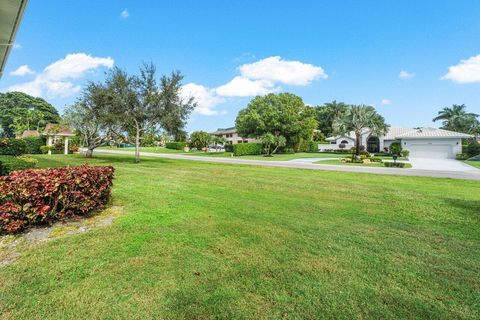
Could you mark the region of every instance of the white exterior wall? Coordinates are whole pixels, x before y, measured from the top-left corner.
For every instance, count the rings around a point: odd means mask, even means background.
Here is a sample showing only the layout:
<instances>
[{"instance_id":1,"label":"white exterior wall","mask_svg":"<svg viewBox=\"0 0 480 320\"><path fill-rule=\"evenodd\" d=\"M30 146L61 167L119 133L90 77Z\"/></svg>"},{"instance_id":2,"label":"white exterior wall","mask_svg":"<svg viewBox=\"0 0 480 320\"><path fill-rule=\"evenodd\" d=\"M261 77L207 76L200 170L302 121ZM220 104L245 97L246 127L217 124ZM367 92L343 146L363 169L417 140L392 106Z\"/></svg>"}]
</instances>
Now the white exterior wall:
<instances>
[{"instance_id":1,"label":"white exterior wall","mask_svg":"<svg viewBox=\"0 0 480 320\"><path fill-rule=\"evenodd\" d=\"M415 139L412 138L408 139L402 139L401 142L402 148L407 150L412 151L412 149L422 149L422 155L429 152L429 146L432 150L440 147L449 147L448 158L455 158L456 154L461 153L462 151L462 142L460 138L427 138Z\"/></svg>"}]
</instances>

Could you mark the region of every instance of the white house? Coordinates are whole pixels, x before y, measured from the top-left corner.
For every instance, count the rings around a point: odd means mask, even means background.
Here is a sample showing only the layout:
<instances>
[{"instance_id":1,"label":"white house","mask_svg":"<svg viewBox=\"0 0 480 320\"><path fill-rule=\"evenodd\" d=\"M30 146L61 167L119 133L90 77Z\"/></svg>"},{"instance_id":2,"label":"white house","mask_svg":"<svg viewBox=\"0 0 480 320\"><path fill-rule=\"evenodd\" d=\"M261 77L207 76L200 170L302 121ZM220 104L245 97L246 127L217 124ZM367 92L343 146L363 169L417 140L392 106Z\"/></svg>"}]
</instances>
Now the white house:
<instances>
[{"instance_id":1,"label":"white house","mask_svg":"<svg viewBox=\"0 0 480 320\"><path fill-rule=\"evenodd\" d=\"M230 127L232 128L221 128L217 129L217 131L210 133L213 135L223 137L227 140L227 142L231 144L244 143L252 143L257 142L257 140L252 138L246 138L239 136L237 132L235 127Z\"/></svg>"},{"instance_id":2,"label":"white house","mask_svg":"<svg viewBox=\"0 0 480 320\"><path fill-rule=\"evenodd\" d=\"M367 129L362 132L360 144L366 147L367 151L373 153L382 151L386 148L389 148L390 144L394 142L401 142L402 148L410 151L410 157L425 158L455 158L455 155L462 152L462 139L471 138L471 135L435 128L427 127L421 128L389 127L388 132L384 135L378 136L372 135L371 130ZM355 135L353 131L344 136L330 137L326 139L331 144L323 145L319 145L319 151L327 149L350 148L355 146Z\"/></svg>"}]
</instances>

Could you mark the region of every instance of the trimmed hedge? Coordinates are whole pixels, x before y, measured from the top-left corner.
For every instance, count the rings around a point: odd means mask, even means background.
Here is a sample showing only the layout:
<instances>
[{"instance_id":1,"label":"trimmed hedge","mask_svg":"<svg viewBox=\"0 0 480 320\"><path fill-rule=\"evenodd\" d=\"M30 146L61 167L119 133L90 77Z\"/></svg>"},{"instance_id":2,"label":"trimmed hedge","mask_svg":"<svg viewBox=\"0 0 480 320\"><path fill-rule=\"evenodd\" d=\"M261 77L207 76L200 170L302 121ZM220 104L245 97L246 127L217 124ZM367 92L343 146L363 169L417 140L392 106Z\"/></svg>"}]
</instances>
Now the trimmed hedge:
<instances>
[{"instance_id":1,"label":"trimmed hedge","mask_svg":"<svg viewBox=\"0 0 480 320\"><path fill-rule=\"evenodd\" d=\"M94 167L83 165L78 167L69 167L49 169L16 171L5 177L0 177L0 232L6 232L11 233L20 231L30 226L42 224L48 224L63 218L76 215L85 215L101 207L107 203L110 197L114 168L110 166Z\"/></svg>"},{"instance_id":2,"label":"trimmed hedge","mask_svg":"<svg viewBox=\"0 0 480 320\"><path fill-rule=\"evenodd\" d=\"M11 172L17 170L22 170L34 168L37 164L37 160L32 158L23 156L19 157L9 156L0 156L0 176L8 175Z\"/></svg>"},{"instance_id":3,"label":"trimmed hedge","mask_svg":"<svg viewBox=\"0 0 480 320\"><path fill-rule=\"evenodd\" d=\"M385 167L394 167L403 168L405 167L405 163L398 162L394 163L396 162L384 162Z\"/></svg>"},{"instance_id":4,"label":"trimmed hedge","mask_svg":"<svg viewBox=\"0 0 480 320\"><path fill-rule=\"evenodd\" d=\"M234 144L233 146L233 150L234 156L253 155L259 155L263 153L263 145L258 143L242 143L238 144Z\"/></svg>"},{"instance_id":5,"label":"trimmed hedge","mask_svg":"<svg viewBox=\"0 0 480 320\"><path fill-rule=\"evenodd\" d=\"M456 160L466 160L470 158L469 154L465 153L460 153L456 155Z\"/></svg>"},{"instance_id":6,"label":"trimmed hedge","mask_svg":"<svg viewBox=\"0 0 480 320\"><path fill-rule=\"evenodd\" d=\"M187 146L187 143L185 142L170 142L166 143L166 148L171 149L179 150L183 150L183 148Z\"/></svg>"},{"instance_id":7,"label":"trimmed hedge","mask_svg":"<svg viewBox=\"0 0 480 320\"><path fill-rule=\"evenodd\" d=\"M225 150L225 152L233 152L233 144L230 143L226 143L224 146Z\"/></svg>"},{"instance_id":8,"label":"trimmed hedge","mask_svg":"<svg viewBox=\"0 0 480 320\"><path fill-rule=\"evenodd\" d=\"M40 147L44 146L46 144L46 140L45 137L28 137L21 139L24 141L26 146L25 150L25 154L41 154L41 152Z\"/></svg>"},{"instance_id":9,"label":"trimmed hedge","mask_svg":"<svg viewBox=\"0 0 480 320\"><path fill-rule=\"evenodd\" d=\"M24 154L26 150L26 143L24 140L20 139L14 139L2 138L4 139L0 139L0 155L4 155L17 156Z\"/></svg>"}]
</instances>

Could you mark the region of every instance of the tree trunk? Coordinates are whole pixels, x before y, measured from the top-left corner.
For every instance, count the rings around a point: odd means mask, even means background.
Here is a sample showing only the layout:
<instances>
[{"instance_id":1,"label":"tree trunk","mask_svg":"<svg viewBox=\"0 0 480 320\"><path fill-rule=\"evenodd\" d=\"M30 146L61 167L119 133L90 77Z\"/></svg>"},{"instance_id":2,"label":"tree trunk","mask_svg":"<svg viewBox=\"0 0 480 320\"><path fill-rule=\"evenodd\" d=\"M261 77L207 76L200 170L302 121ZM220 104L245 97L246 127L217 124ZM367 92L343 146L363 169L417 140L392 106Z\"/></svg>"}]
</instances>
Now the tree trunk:
<instances>
[{"instance_id":1,"label":"tree trunk","mask_svg":"<svg viewBox=\"0 0 480 320\"><path fill-rule=\"evenodd\" d=\"M356 131L355 133L356 137L356 153L355 151L356 156L359 156L360 154L360 141L361 137L360 133Z\"/></svg>"},{"instance_id":2,"label":"tree trunk","mask_svg":"<svg viewBox=\"0 0 480 320\"><path fill-rule=\"evenodd\" d=\"M93 154L93 149L87 148L86 155L87 158L92 158Z\"/></svg>"},{"instance_id":3,"label":"tree trunk","mask_svg":"<svg viewBox=\"0 0 480 320\"><path fill-rule=\"evenodd\" d=\"M140 154L139 150L140 144L140 131L137 127L136 132L135 149L135 163L139 163L140 161Z\"/></svg>"}]
</instances>

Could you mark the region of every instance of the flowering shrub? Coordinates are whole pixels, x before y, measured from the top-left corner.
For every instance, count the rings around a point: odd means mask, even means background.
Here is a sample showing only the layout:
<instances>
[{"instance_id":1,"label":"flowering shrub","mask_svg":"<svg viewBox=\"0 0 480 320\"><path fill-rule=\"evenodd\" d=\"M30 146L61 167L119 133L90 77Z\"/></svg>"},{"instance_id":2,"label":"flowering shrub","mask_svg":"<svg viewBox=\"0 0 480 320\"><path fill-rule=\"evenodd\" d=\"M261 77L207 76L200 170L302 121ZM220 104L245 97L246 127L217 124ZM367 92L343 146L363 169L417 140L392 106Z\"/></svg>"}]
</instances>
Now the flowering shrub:
<instances>
[{"instance_id":1,"label":"flowering shrub","mask_svg":"<svg viewBox=\"0 0 480 320\"><path fill-rule=\"evenodd\" d=\"M69 167L50 169L13 171L9 176L0 177L0 232L16 232L32 225L47 224L66 217L76 215L85 215L101 207L107 203L110 197L114 168L110 166L100 167L93 167L86 165L75 167Z\"/></svg>"}]
</instances>

